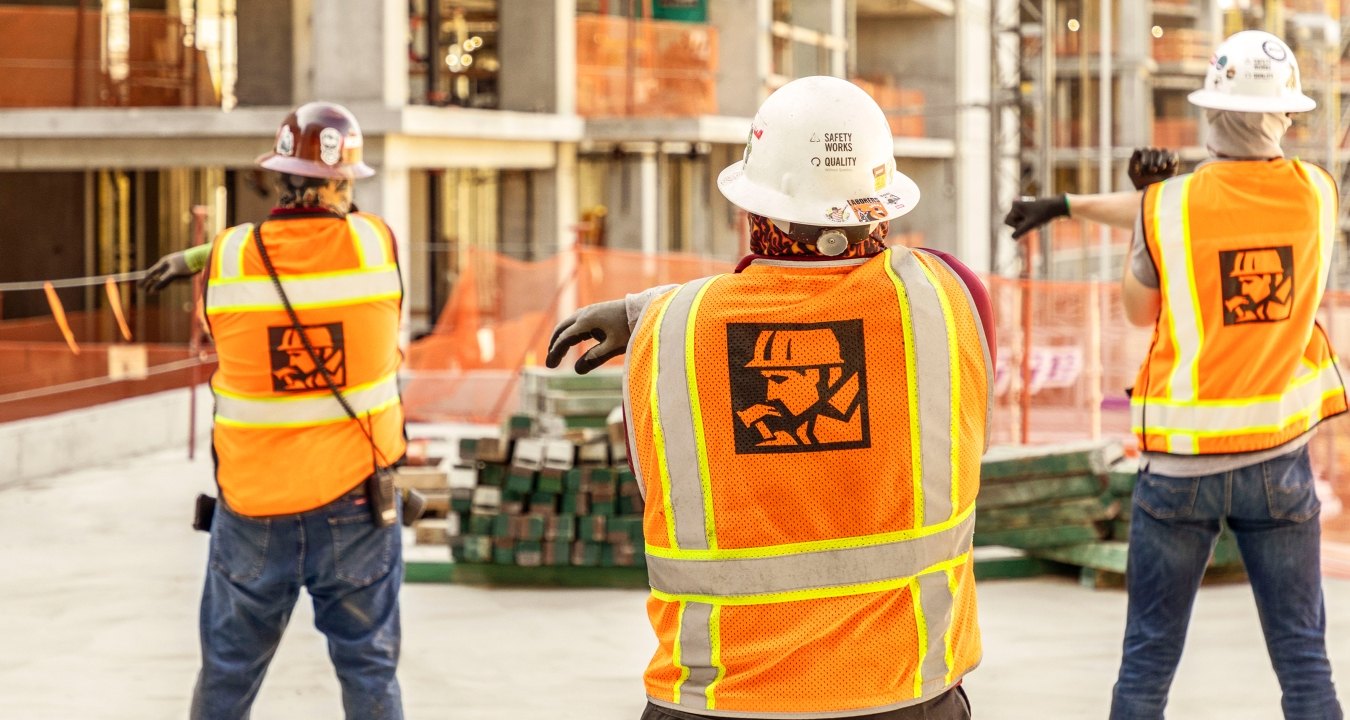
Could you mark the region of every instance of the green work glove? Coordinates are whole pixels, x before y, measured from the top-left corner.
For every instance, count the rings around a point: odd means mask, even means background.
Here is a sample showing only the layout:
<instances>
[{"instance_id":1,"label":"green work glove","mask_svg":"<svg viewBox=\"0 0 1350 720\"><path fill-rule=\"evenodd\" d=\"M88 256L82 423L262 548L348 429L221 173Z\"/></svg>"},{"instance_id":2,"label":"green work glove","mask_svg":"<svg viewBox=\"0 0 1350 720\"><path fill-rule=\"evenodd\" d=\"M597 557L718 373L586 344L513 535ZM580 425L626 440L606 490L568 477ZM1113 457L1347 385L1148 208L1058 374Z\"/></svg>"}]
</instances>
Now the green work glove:
<instances>
[{"instance_id":1,"label":"green work glove","mask_svg":"<svg viewBox=\"0 0 1350 720\"><path fill-rule=\"evenodd\" d=\"M1135 149L1129 161L1127 173L1136 190L1142 190L1149 185L1167 179L1176 175L1179 168L1179 158L1175 152L1159 148L1146 147Z\"/></svg>"},{"instance_id":2,"label":"green work glove","mask_svg":"<svg viewBox=\"0 0 1350 720\"><path fill-rule=\"evenodd\" d=\"M1014 201L1010 210L1004 219L1004 223L1013 228L1013 238L1018 239L1027 233L1042 226L1059 217L1066 217L1070 214L1067 196L1062 194L1055 197L1026 199Z\"/></svg>"},{"instance_id":3,"label":"green work glove","mask_svg":"<svg viewBox=\"0 0 1350 720\"><path fill-rule=\"evenodd\" d=\"M599 341L578 359L574 367L579 374L585 374L602 365L609 360L624 353L631 333L628 321L625 300L619 299L586 306L570 316L557 325L550 341L545 364L550 368L557 368L570 348L588 339Z\"/></svg>"}]
</instances>

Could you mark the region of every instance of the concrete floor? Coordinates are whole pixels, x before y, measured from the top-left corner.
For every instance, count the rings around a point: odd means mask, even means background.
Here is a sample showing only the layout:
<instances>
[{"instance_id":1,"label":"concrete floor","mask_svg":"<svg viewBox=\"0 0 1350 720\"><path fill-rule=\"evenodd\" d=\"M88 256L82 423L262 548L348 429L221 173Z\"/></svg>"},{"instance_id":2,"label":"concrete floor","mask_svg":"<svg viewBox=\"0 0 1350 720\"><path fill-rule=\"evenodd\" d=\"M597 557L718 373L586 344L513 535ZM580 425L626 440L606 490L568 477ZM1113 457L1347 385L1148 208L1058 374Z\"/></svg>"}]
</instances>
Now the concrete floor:
<instances>
[{"instance_id":1,"label":"concrete floor","mask_svg":"<svg viewBox=\"0 0 1350 720\"><path fill-rule=\"evenodd\" d=\"M185 718L198 660L196 618L208 537L188 529L192 497L212 484L209 457L189 463L176 451L41 480L0 486L0 717L39 720L82 718L151 720ZM533 718L636 720L643 702L640 675L653 646L640 591L489 590L446 585L407 585L403 594L404 650L401 672L407 717L470 720ZM979 603L986 651L983 664L966 682L979 717L985 720L1105 718L1118 657L1125 601L1119 590L1091 591L1059 578L982 583ZM1268 665L1250 593L1242 584L1204 588L1170 707L1171 718L1263 720L1280 717L1277 686ZM309 608L301 601L252 715L258 720L341 717L337 686ZM1332 659L1342 684L1350 684L1350 581L1327 581Z\"/></svg>"}]
</instances>

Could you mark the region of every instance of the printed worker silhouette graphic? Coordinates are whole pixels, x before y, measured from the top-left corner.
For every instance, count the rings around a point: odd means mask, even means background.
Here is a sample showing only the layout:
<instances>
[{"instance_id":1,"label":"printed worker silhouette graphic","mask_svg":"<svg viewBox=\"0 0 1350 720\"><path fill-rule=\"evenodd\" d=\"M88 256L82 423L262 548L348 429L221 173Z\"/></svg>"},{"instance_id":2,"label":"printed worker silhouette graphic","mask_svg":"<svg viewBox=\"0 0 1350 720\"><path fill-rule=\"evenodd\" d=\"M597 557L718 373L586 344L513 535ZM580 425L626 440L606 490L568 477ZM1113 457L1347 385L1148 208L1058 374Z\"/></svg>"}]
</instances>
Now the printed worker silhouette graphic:
<instances>
[{"instance_id":1,"label":"printed worker silhouette graphic","mask_svg":"<svg viewBox=\"0 0 1350 720\"><path fill-rule=\"evenodd\" d=\"M273 360L273 382L275 390L306 390L327 387L327 381L295 329L287 327L280 335L280 340L274 345ZM345 385L345 365L340 330L336 332L328 326L306 326L305 332L318 358L328 370L339 387Z\"/></svg>"},{"instance_id":2,"label":"printed worker silhouette graphic","mask_svg":"<svg viewBox=\"0 0 1350 720\"><path fill-rule=\"evenodd\" d=\"M735 412L739 421L759 434L758 447L827 445L858 442L863 438L859 374L855 371L846 374L839 341L830 327L795 330L761 330L757 338L754 353L745 368L758 371L766 382L764 401Z\"/></svg>"},{"instance_id":3,"label":"printed worker silhouette graphic","mask_svg":"<svg viewBox=\"0 0 1350 720\"><path fill-rule=\"evenodd\" d=\"M1229 293L1224 302L1226 324L1281 321L1289 317L1293 304L1293 277L1292 268L1288 268L1278 249L1274 248L1236 251L1229 277L1237 281L1237 294Z\"/></svg>"}]
</instances>

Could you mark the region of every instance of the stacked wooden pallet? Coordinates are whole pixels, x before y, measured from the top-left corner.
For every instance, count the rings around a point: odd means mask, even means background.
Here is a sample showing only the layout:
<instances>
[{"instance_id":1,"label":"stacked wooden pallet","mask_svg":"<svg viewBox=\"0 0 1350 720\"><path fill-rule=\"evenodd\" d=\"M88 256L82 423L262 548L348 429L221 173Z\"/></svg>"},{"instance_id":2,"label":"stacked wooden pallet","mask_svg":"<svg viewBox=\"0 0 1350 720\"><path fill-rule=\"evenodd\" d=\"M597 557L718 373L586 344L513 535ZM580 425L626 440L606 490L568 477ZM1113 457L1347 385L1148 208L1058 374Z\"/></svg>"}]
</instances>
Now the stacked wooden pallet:
<instances>
[{"instance_id":1,"label":"stacked wooden pallet","mask_svg":"<svg viewBox=\"0 0 1350 720\"><path fill-rule=\"evenodd\" d=\"M467 438L460 441L460 464L453 470L452 511L458 515L458 532L448 535L453 558L458 563L481 563L527 567L645 567L642 533L643 502L635 476L627 466L623 440L592 430L572 430L564 437Z\"/></svg>"},{"instance_id":2,"label":"stacked wooden pallet","mask_svg":"<svg viewBox=\"0 0 1350 720\"><path fill-rule=\"evenodd\" d=\"M521 419L527 422L541 417L560 418L567 427L605 428L611 411L622 405L622 370L612 368L601 368L581 376L567 370L552 370L530 367L521 372Z\"/></svg>"}]
</instances>

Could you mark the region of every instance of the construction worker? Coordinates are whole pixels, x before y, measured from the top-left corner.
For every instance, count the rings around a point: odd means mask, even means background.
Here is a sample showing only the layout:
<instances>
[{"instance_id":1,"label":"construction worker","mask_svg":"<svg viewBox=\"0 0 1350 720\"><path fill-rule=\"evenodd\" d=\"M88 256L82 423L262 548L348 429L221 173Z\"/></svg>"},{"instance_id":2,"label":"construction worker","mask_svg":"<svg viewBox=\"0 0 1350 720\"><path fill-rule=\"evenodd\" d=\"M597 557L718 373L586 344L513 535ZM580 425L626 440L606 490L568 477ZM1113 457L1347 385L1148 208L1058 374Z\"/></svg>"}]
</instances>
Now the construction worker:
<instances>
[{"instance_id":1,"label":"construction worker","mask_svg":"<svg viewBox=\"0 0 1350 720\"><path fill-rule=\"evenodd\" d=\"M890 221L914 209L919 189L895 168L892 137L884 113L861 88L835 77L808 77L785 84L764 102L754 119L743 158L720 173L719 190L749 215L752 253L737 271L585 307L556 328L546 362L556 368L571 347L587 339L600 340L575 363L582 373L627 350L625 412L634 468L646 498L644 528L651 592L647 608L659 646L646 671L647 720L709 717L862 717L891 720L971 717L960 680L981 658L970 550L979 472L989 410L993 341L987 292L970 271L946 253L884 247Z\"/></svg>"},{"instance_id":2,"label":"construction worker","mask_svg":"<svg viewBox=\"0 0 1350 720\"><path fill-rule=\"evenodd\" d=\"M303 586L314 601L316 626L327 638L348 719L402 718L401 695L395 673L400 649L399 594L403 573L400 535L387 494L376 482L406 454L405 426L397 383L402 288L393 234L379 217L353 210L352 181L375 173L362 159L362 136L356 119L342 106L316 101L297 108L281 124L273 150L257 159L258 166L276 172L281 201L266 220L229 227L208 247L167 255L150 270L142 284L152 290L206 267L204 309L220 363L211 380L216 405L213 441L219 497L211 525L210 559L201 606L202 665L192 704L193 719L246 718Z\"/></svg>"},{"instance_id":3,"label":"construction worker","mask_svg":"<svg viewBox=\"0 0 1350 720\"><path fill-rule=\"evenodd\" d=\"M1279 144L1294 113L1312 110L1316 103L1302 93L1295 55L1277 36L1248 30L1228 38L1214 54L1203 89L1190 94L1190 101L1207 112L1211 158L1192 173L1157 181L1122 204L1115 196L1086 196L1100 219L1136 229L1123 286L1125 313L1134 324L1155 327L1154 340L1141 367L1131 400L1134 430L1142 452L1129 542L1128 605L1123 658L1111 708L1113 719L1161 718L1181 652L1195 595L1221 528L1226 525L1237 539L1257 603L1270 657L1281 684L1285 718L1342 718L1325 649L1325 616L1321 583L1319 509L1307 445L1316 424L1347 409L1345 389L1332 347L1314 317L1326 288L1337 230L1338 198L1335 181L1311 163L1285 159Z\"/></svg>"}]
</instances>

